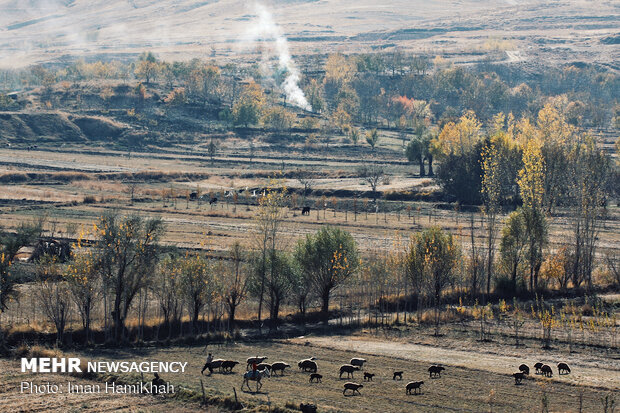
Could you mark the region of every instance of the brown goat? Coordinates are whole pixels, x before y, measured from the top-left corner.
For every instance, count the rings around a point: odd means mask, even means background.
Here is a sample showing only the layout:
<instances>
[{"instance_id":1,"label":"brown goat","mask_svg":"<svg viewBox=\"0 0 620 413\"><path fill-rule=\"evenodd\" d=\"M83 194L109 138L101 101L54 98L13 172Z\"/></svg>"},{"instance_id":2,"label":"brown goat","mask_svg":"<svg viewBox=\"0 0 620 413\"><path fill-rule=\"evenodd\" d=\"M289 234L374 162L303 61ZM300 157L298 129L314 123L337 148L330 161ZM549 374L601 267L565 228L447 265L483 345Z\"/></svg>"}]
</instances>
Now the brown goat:
<instances>
[{"instance_id":1,"label":"brown goat","mask_svg":"<svg viewBox=\"0 0 620 413\"><path fill-rule=\"evenodd\" d=\"M376 375L373 373L364 372L364 380L367 381L373 381L373 377Z\"/></svg>"},{"instance_id":2,"label":"brown goat","mask_svg":"<svg viewBox=\"0 0 620 413\"><path fill-rule=\"evenodd\" d=\"M361 395L360 391L358 390L364 386L361 384L356 383L352 382L348 382L344 384L344 387L343 394L344 396L347 390L351 390L354 395L356 392Z\"/></svg>"},{"instance_id":3,"label":"brown goat","mask_svg":"<svg viewBox=\"0 0 620 413\"><path fill-rule=\"evenodd\" d=\"M271 372L275 374L278 371L280 371L282 376L284 373L284 371L287 367L290 368L290 365L286 363L282 362L276 362L271 365Z\"/></svg>"},{"instance_id":4,"label":"brown goat","mask_svg":"<svg viewBox=\"0 0 620 413\"><path fill-rule=\"evenodd\" d=\"M312 383L314 380L317 384L318 383L322 382L322 375L318 373L312 373L310 376L309 382Z\"/></svg>"},{"instance_id":5,"label":"brown goat","mask_svg":"<svg viewBox=\"0 0 620 413\"><path fill-rule=\"evenodd\" d=\"M420 395L421 393L421 385L425 383L422 381L416 381L418 382L411 381L413 382L409 382L406 386L406 394L411 394L412 389L413 390L413 394L417 394L417 390L420 390Z\"/></svg>"},{"instance_id":6,"label":"brown goat","mask_svg":"<svg viewBox=\"0 0 620 413\"><path fill-rule=\"evenodd\" d=\"M348 364L347 364L340 366L340 371L339 378L341 379L343 373L347 373L347 378L354 378L353 374L355 370L356 371L359 370L359 367Z\"/></svg>"}]
</instances>

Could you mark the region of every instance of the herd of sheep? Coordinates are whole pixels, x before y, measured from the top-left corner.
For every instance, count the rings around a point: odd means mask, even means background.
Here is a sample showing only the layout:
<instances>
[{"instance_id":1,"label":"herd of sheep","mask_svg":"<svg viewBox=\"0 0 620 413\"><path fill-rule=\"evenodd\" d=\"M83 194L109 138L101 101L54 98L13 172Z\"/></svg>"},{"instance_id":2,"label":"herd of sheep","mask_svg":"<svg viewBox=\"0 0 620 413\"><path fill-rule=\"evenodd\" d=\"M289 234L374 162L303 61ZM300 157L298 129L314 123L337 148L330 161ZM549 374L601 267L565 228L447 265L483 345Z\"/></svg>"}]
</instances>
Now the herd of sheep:
<instances>
[{"instance_id":1,"label":"herd of sheep","mask_svg":"<svg viewBox=\"0 0 620 413\"><path fill-rule=\"evenodd\" d=\"M251 357L246 360L246 371L255 364L258 371L267 372L267 376L280 374L284 375L285 369L290 368L290 364L283 362L266 363L267 357ZM301 360L297 364L300 371L309 373L309 383L322 383L323 375L318 372L317 358L313 357ZM338 379L342 379L346 373L346 379L354 380L354 372L363 370L366 359L357 357L350 359L349 363L340 366ZM216 359L211 364L214 369L218 368L222 372L230 372L239 362L230 360ZM347 395L348 391L350 395L361 394L360 390L365 385L351 381L344 383L343 395ZM528 365L521 364L518 371L512 375L517 386L531 373ZM421 394L421 387L425 381L410 381L405 386L406 395L415 394ZM548 377L552 377L553 371L549 365L538 362L534 366L536 373ZM428 368L429 378L434 379L440 378L445 367L438 365L433 365ZM562 362L557 365L559 375L568 374L572 371L567 364ZM300 410L305 413L316 412L316 405L301 403ZM402 380L404 371L393 371L392 380L397 381ZM363 376L364 382L371 382L376 374L365 371Z\"/></svg>"}]
</instances>

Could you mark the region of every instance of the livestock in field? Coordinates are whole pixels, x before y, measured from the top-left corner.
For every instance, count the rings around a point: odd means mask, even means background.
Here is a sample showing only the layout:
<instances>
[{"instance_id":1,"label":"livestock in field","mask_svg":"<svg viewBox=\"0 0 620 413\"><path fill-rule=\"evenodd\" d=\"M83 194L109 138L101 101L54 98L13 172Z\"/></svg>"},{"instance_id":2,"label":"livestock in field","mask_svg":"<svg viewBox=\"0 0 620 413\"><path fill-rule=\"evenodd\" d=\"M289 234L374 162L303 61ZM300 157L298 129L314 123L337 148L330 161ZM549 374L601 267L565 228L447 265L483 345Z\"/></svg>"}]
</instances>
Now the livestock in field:
<instances>
[{"instance_id":1,"label":"livestock in field","mask_svg":"<svg viewBox=\"0 0 620 413\"><path fill-rule=\"evenodd\" d=\"M525 374L522 372L515 372L517 373L513 373L512 377L513 376L515 380L515 385L520 385L522 381L525 377Z\"/></svg>"},{"instance_id":2,"label":"livestock in field","mask_svg":"<svg viewBox=\"0 0 620 413\"><path fill-rule=\"evenodd\" d=\"M316 373L318 369L318 364L314 361L309 359L305 359L298 362L298 365L299 369L305 372L309 372Z\"/></svg>"},{"instance_id":3,"label":"livestock in field","mask_svg":"<svg viewBox=\"0 0 620 413\"><path fill-rule=\"evenodd\" d=\"M355 370L356 371L359 370L359 367L348 364L347 364L340 366L339 373L339 377L341 380L343 373L347 373L347 378L354 378L353 374Z\"/></svg>"},{"instance_id":4,"label":"livestock in field","mask_svg":"<svg viewBox=\"0 0 620 413\"><path fill-rule=\"evenodd\" d=\"M268 363L260 363L256 365L258 370L268 369L270 372L272 369L272 365Z\"/></svg>"},{"instance_id":5,"label":"livestock in field","mask_svg":"<svg viewBox=\"0 0 620 413\"><path fill-rule=\"evenodd\" d=\"M361 358L352 358L349 364L356 366L357 366L361 369L363 369L363 366L366 361L365 359Z\"/></svg>"},{"instance_id":6,"label":"livestock in field","mask_svg":"<svg viewBox=\"0 0 620 413\"><path fill-rule=\"evenodd\" d=\"M571 371L570 366L569 368L568 364L561 362L562 363L558 363L557 368L558 366L558 371L559 375L565 374L569 374Z\"/></svg>"},{"instance_id":7,"label":"livestock in field","mask_svg":"<svg viewBox=\"0 0 620 413\"><path fill-rule=\"evenodd\" d=\"M318 373L312 373L310 376L309 381L310 383L314 382L318 383L322 382L322 375Z\"/></svg>"},{"instance_id":8,"label":"livestock in field","mask_svg":"<svg viewBox=\"0 0 620 413\"><path fill-rule=\"evenodd\" d=\"M438 366L434 365L430 367L429 367L428 371L429 373L429 377L432 378L441 377L441 372L446 369L445 368L441 366Z\"/></svg>"},{"instance_id":9,"label":"livestock in field","mask_svg":"<svg viewBox=\"0 0 620 413\"><path fill-rule=\"evenodd\" d=\"M239 363L238 361L226 360L224 362L223 360L220 367L223 372L227 372L231 373L234 367Z\"/></svg>"},{"instance_id":10,"label":"livestock in field","mask_svg":"<svg viewBox=\"0 0 620 413\"><path fill-rule=\"evenodd\" d=\"M394 372L393 373L393 380L402 380L403 371L396 371Z\"/></svg>"},{"instance_id":11,"label":"livestock in field","mask_svg":"<svg viewBox=\"0 0 620 413\"><path fill-rule=\"evenodd\" d=\"M541 370L543 366L543 363L539 362L535 363L534 367L536 371L536 374L541 374Z\"/></svg>"},{"instance_id":12,"label":"livestock in field","mask_svg":"<svg viewBox=\"0 0 620 413\"><path fill-rule=\"evenodd\" d=\"M310 213L310 207L303 207L302 210L302 215L309 215Z\"/></svg>"},{"instance_id":13,"label":"livestock in field","mask_svg":"<svg viewBox=\"0 0 620 413\"><path fill-rule=\"evenodd\" d=\"M420 390L420 394L421 392L421 385L425 383L422 381L411 381L413 382L409 382L406 386L406 394L412 394L412 390L413 390L413 394L417 394L417 390Z\"/></svg>"},{"instance_id":14,"label":"livestock in field","mask_svg":"<svg viewBox=\"0 0 620 413\"><path fill-rule=\"evenodd\" d=\"M271 372L275 375L276 372L279 371L281 372L281 375L283 375L286 368L290 368L290 365L286 363L282 362L276 362L271 365Z\"/></svg>"},{"instance_id":15,"label":"livestock in field","mask_svg":"<svg viewBox=\"0 0 620 413\"><path fill-rule=\"evenodd\" d=\"M525 364L521 364L519 367L519 371L525 374L525 375L529 375L530 371L529 367Z\"/></svg>"},{"instance_id":16,"label":"livestock in field","mask_svg":"<svg viewBox=\"0 0 620 413\"><path fill-rule=\"evenodd\" d=\"M257 365L264 362L268 357L265 356L261 357L258 356L254 357L250 357L246 360L247 364L246 370L249 370L250 368L253 364L257 364Z\"/></svg>"},{"instance_id":17,"label":"livestock in field","mask_svg":"<svg viewBox=\"0 0 620 413\"><path fill-rule=\"evenodd\" d=\"M543 376L548 377L552 377L553 373L551 367L548 365L543 365L541 368L541 373L542 371Z\"/></svg>"},{"instance_id":18,"label":"livestock in field","mask_svg":"<svg viewBox=\"0 0 620 413\"><path fill-rule=\"evenodd\" d=\"M356 393L361 395L360 391L358 390L364 386L361 384L356 383L352 382L348 382L344 384L343 396L344 395L345 395L347 390L351 390L353 395Z\"/></svg>"},{"instance_id":19,"label":"livestock in field","mask_svg":"<svg viewBox=\"0 0 620 413\"><path fill-rule=\"evenodd\" d=\"M364 381L373 381L373 377L376 375L373 373L364 372Z\"/></svg>"}]
</instances>

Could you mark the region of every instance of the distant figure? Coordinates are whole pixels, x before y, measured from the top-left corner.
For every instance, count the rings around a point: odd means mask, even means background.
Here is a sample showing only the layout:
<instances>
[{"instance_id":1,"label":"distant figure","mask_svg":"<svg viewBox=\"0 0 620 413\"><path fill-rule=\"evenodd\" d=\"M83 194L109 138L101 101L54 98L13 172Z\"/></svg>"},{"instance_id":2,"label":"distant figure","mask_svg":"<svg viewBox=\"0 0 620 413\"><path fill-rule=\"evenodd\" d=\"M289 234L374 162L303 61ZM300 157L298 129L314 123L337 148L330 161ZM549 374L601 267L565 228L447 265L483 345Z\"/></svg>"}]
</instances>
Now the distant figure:
<instances>
[{"instance_id":1,"label":"distant figure","mask_svg":"<svg viewBox=\"0 0 620 413\"><path fill-rule=\"evenodd\" d=\"M311 383L314 382L318 383L322 382L322 375L318 373L312 373L310 376L309 382Z\"/></svg>"},{"instance_id":2,"label":"distant figure","mask_svg":"<svg viewBox=\"0 0 620 413\"><path fill-rule=\"evenodd\" d=\"M361 384L360 384L352 382L348 382L344 384L344 387L343 394L344 396L347 390L351 390L352 391L352 395L356 394L354 393L360 394L359 389L363 387L365 387Z\"/></svg>"},{"instance_id":3,"label":"distant figure","mask_svg":"<svg viewBox=\"0 0 620 413\"><path fill-rule=\"evenodd\" d=\"M300 411L303 413L316 413L317 411L317 406L313 404L308 403L308 404L301 403L300 406Z\"/></svg>"},{"instance_id":4,"label":"distant figure","mask_svg":"<svg viewBox=\"0 0 620 413\"><path fill-rule=\"evenodd\" d=\"M535 371L536 369L536 374L540 374L541 372L542 366L543 368L543 364L544 363L538 362L534 365Z\"/></svg>"},{"instance_id":5,"label":"distant figure","mask_svg":"<svg viewBox=\"0 0 620 413\"><path fill-rule=\"evenodd\" d=\"M552 377L553 374L550 366L545 364L541 367L541 371L544 377Z\"/></svg>"},{"instance_id":6,"label":"distant figure","mask_svg":"<svg viewBox=\"0 0 620 413\"><path fill-rule=\"evenodd\" d=\"M309 215L310 213L310 207L303 207L302 210L302 215Z\"/></svg>"},{"instance_id":7,"label":"distant figure","mask_svg":"<svg viewBox=\"0 0 620 413\"><path fill-rule=\"evenodd\" d=\"M189 196L190 200L196 200L198 196L197 192L191 192Z\"/></svg>"},{"instance_id":8,"label":"distant figure","mask_svg":"<svg viewBox=\"0 0 620 413\"><path fill-rule=\"evenodd\" d=\"M393 380L402 380L403 371L395 371L393 374Z\"/></svg>"},{"instance_id":9,"label":"distant figure","mask_svg":"<svg viewBox=\"0 0 620 413\"><path fill-rule=\"evenodd\" d=\"M560 375L565 374L569 374L571 371L570 367L565 363L561 362L562 363L558 363L557 368L558 366L558 372Z\"/></svg>"},{"instance_id":10,"label":"distant figure","mask_svg":"<svg viewBox=\"0 0 620 413\"><path fill-rule=\"evenodd\" d=\"M165 385L165 384L164 380L159 377L158 373L154 373L154 377L152 380L152 390L154 395L158 395L159 393L159 386Z\"/></svg>"},{"instance_id":11,"label":"distant figure","mask_svg":"<svg viewBox=\"0 0 620 413\"><path fill-rule=\"evenodd\" d=\"M421 385L425 383L423 381L419 381L415 382L411 381L413 382L409 382L406 386L406 394L411 395L413 390L413 394L417 394L418 389L419 390L421 394Z\"/></svg>"},{"instance_id":12,"label":"distant figure","mask_svg":"<svg viewBox=\"0 0 620 413\"><path fill-rule=\"evenodd\" d=\"M525 375L529 375L530 370L528 366L525 364L521 364L519 367L520 372L524 373Z\"/></svg>"},{"instance_id":13,"label":"distant figure","mask_svg":"<svg viewBox=\"0 0 620 413\"><path fill-rule=\"evenodd\" d=\"M446 369L445 368L441 366L437 366L433 365L434 366L429 367L428 372L429 372L429 376L430 378L439 377L440 379L441 375L441 372Z\"/></svg>"},{"instance_id":14,"label":"distant figure","mask_svg":"<svg viewBox=\"0 0 620 413\"><path fill-rule=\"evenodd\" d=\"M217 203L218 199L217 197L214 197L210 199L209 204L212 205Z\"/></svg>"},{"instance_id":15,"label":"distant figure","mask_svg":"<svg viewBox=\"0 0 620 413\"><path fill-rule=\"evenodd\" d=\"M374 373L364 372L364 381L373 381L373 377L376 375Z\"/></svg>"},{"instance_id":16,"label":"distant figure","mask_svg":"<svg viewBox=\"0 0 620 413\"><path fill-rule=\"evenodd\" d=\"M206 362L202 369L201 374L204 374L205 369L207 369L209 370L209 374L210 376L213 372L213 368L212 366L213 358L212 353L209 353L207 357Z\"/></svg>"},{"instance_id":17,"label":"distant figure","mask_svg":"<svg viewBox=\"0 0 620 413\"><path fill-rule=\"evenodd\" d=\"M514 373L513 376L515 380L515 385L520 385L525 377L525 374L522 372L516 372L518 373Z\"/></svg>"}]
</instances>

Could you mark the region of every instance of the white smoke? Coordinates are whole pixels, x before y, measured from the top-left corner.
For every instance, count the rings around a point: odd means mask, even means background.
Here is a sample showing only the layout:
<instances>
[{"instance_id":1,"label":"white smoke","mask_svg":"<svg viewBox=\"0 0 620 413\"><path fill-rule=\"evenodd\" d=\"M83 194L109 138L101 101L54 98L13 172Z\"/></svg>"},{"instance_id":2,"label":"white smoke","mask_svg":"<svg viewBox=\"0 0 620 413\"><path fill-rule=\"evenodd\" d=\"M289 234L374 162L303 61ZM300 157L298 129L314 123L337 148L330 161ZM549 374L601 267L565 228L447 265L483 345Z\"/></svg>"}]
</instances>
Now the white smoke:
<instances>
[{"instance_id":1,"label":"white smoke","mask_svg":"<svg viewBox=\"0 0 620 413\"><path fill-rule=\"evenodd\" d=\"M287 39L283 34L281 29L274 20L272 15L267 8L256 1L254 5L256 15L258 19L255 26L251 30L249 39L251 42L262 41L273 42L274 49L263 47L261 52L262 56L261 68L265 74L269 71L269 61L271 57L271 52L277 54L278 64L278 71L283 73L285 77L279 86L284 92L289 103L307 110L312 110L303 92L299 86L300 74L290 54Z\"/></svg>"}]
</instances>

